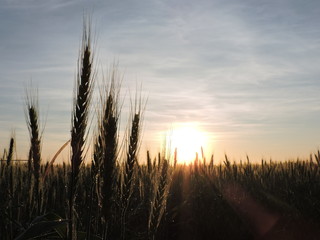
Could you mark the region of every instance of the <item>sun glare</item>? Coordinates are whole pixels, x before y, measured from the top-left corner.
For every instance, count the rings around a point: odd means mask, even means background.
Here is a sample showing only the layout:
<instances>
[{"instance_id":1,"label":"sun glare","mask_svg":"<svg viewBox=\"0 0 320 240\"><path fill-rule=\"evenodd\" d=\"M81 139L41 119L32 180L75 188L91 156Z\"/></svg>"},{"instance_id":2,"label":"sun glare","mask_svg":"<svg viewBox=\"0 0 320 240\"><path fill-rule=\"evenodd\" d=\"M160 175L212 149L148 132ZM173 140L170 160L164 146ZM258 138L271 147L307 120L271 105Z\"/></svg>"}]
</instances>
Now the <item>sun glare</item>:
<instances>
[{"instance_id":1,"label":"sun glare","mask_svg":"<svg viewBox=\"0 0 320 240\"><path fill-rule=\"evenodd\" d=\"M197 125L189 123L190 124L180 124L174 127L169 137L170 145L173 152L177 148L177 159L178 163L189 163L193 161L196 157L197 152L201 158L201 147L205 147L207 141L205 133L199 129Z\"/></svg>"}]
</instances>

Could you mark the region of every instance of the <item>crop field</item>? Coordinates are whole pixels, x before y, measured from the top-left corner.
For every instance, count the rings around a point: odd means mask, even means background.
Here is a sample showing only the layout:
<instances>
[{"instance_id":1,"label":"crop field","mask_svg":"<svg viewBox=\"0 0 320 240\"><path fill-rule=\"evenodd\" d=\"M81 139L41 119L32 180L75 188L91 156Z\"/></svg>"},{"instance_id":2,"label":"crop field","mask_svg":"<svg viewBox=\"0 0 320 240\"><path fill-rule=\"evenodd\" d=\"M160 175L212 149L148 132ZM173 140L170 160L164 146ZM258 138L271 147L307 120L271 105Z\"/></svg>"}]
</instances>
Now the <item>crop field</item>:
<instances>
[{"instance_id":1,"label":"crop field","mask_svg":"<svg viewBox=\"0 0 320 240\"><path fill-rule=\"evenodd\" d=\"M154 157L148 152L138 154L141 141L141 128L146 103L138 97L133 100L125 144L119 144L119 125L120 109L118 75L116 68L111 70L105 88L101 91L100 102L96 117L97 129L93 129L94 141L90 144L88 136L90 128L88 123L94 87L93 58L90 35L90 27L85 23L75 91L70 141L63 145L51 162L43 163L41 152L42 137L40 129L38 100L33 88L27 91L25 111L27 125L30 135L30 148L28 162L13 162L15 138L10 139L9 147L0 164L0 239L151 239L216 239L320 239L320 152L313 154L307 159L278 162L261 160L258 164L247 157L246 161L236 163L229 160L227 155L222 163L216 163L214 158L206 159L203 154L187 164L177 162L176 154L170 158L165 150ZM70 162L61 164L55 163L60 152L70 143ZM88 144L94 147L92 156L87 155ZM145 164L139 159L142 154L147 155ZM90 159L90 164L84 164L85 157Z\"/></svg>"},{"instance_id":2,"label":"crop field","mask_svg":"<svg viewBox=\"0 0 320 240\"><path fill-rule=\"evenodd\" d=\"M148 165L136 165L131 176L128 168L117 165L109 199L106 200L107 193L103 193L104 177L101 168L94 166L81 168L74 197L73 210L74 237L78 239L240 239L253 239L263 236L264 232L260 230L258 217L275 218L275 223L266 231L269 232L284 221L288 224L299 224L294 228L282 226L285 236L294 236L298 238L265 238L269 239L307 239L301 237L313 234L320 219L320 197L319 164L314 160L277 163L272 162L257 164L244 163L240 164L232 164L227 159L223 165L204 164L200 159L189 165L168 165L167 161L162 156L153 160L149 159ZM69 199L68 187L71 169L69 165L41 166L39 188L37 192L33 170L26 164L3 164L1 168L0 188L1 192L1 239L27 239L35 237L42 239L67 239ZM246 211L246 207L255 209L255 212Z\"/></svg>"}]
</instances>

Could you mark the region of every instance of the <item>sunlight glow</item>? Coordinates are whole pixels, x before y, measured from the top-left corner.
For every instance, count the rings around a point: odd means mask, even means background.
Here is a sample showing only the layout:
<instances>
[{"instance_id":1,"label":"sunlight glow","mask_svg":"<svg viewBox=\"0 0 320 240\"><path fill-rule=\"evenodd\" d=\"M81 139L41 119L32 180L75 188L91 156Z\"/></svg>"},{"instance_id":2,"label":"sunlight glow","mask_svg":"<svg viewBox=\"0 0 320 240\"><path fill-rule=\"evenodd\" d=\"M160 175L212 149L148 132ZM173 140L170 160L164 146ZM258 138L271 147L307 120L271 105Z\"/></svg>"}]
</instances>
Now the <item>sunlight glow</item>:
<instances>
[{"instance_id":1,"label":"sunlight glow","mask_svg":"<svg viewBox=\"0 0 320 240\"><path fill-rule=\"evenodd\" d=\"M185 123L181 124L177 124L173 129L169 137L170 146L173 153L177 148L177 159L178 163L189 163L193 161L196 157L196 152L201 159L201 147L205 148L207 142L207 138L205 133L199 129L196 123Z\"/></svg>"}]
</instances>

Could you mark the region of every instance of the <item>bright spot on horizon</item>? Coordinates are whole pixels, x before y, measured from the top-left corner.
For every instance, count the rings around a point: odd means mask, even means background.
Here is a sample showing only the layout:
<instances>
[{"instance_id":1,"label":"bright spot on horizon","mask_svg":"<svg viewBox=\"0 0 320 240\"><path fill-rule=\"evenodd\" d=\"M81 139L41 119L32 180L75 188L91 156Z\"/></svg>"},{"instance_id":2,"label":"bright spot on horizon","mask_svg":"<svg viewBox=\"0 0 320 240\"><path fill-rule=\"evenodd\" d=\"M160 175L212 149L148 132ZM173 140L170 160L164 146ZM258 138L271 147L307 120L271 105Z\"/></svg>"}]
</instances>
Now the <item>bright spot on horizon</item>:
<instances>
[{"instance_id":1,"label":"bright spot on horizon","mask_svg":"<svg viewBox=\"0 0 320 240\"><path fill-rule=\"evenodd\" d=\"M169 137L170 144L172 153L177 149L177 163L189 163L193 161L196 157L196 152L201 159L201 148L204 148L207 144L207 138L205 133L199 129L197 125L193 123L186 124L178 124L173 129Z\"/></svg>"}]
</instances>

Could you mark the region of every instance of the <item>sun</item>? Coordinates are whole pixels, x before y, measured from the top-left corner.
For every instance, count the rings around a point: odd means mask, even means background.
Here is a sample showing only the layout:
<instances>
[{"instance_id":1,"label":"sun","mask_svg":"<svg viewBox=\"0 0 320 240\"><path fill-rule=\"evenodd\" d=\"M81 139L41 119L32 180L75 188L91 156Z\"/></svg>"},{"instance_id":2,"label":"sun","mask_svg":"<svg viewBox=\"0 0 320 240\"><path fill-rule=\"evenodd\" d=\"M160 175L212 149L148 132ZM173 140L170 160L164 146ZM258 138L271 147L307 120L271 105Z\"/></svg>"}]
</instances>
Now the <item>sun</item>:
<instances>
[{"instance_id":1,"label":"sun","mask_svg":"<svg viewBox=\"0 0 320 240\"><path fill-rule=\"evenodd\" d=\"M197 152L201 158L201 148L205 147L207 143L207 139L206 135L199 127L196 123L184 123L182 124L177 124L172 130L171 134L169 134L169 144L172 151L177 150L177 159L178 163L191 163L196 157Z\"/></svg>"}]
</instances>

